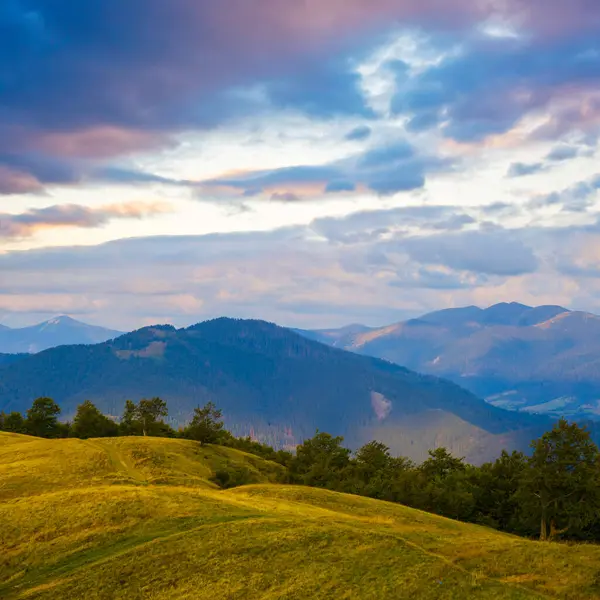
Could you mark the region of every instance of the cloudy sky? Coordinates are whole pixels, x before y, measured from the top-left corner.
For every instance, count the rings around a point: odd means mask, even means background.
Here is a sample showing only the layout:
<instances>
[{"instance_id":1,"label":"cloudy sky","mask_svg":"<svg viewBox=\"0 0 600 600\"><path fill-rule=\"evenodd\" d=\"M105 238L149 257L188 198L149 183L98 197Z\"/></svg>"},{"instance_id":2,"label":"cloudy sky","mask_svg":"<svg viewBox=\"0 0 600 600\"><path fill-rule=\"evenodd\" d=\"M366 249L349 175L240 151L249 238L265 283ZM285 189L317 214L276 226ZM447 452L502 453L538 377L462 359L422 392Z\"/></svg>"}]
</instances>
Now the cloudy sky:
<instances>
[{"instance_id":1,"label":"cloudy sky","mask_svg":"<svg viewBox=\"0 0 600 600\"><path fill-rule=\"evenodd\" d=\"M262 318L291 326L318 327L352 323L383 324L438 308L514 300L532 304L553 303L600 313L600 2L594 0L102 0L2 0L0 8L0 323L18 327L63 313L93 323L126 329L157 322L183 325L219 315Z\"/></svg>"}]
</instances>

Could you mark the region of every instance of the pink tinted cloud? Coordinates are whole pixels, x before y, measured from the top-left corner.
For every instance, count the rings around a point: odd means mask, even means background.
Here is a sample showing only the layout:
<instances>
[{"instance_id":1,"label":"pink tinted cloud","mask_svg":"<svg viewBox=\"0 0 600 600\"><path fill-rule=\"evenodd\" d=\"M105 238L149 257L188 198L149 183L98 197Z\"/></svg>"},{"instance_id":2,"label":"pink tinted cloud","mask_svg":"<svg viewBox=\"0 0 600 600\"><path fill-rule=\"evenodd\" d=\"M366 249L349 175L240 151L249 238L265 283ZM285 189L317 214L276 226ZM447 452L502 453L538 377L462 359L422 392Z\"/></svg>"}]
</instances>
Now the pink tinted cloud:
<instances>
[{"instance_id":1,"label":"pink tinted cloud","mask_svg":"<svg viewBox=\"0 0 600 600\"><path fill-rule=\"evenodd\" d=\"M299 47L308 52L317 45L334 43L350 35L359 34L381 26L408 26L415 25L435 29L466 28L493 17L524 28L531 32L556 35L569 34L574 30L591 28L600 24L600 3L596 0L326 0L258 0L252 3L245 0L230 0L210 6L203 2L196 3L198 17L212 22L214 27L228 38L234 47L244 46L249 54L261 55L267 48L277 46L284 51Z\"/></svg>"},{"instance_id":2,"label":"pink tinted cloud","mask_svg":"<svg viewBox=\"0 0 600 600\"><path fill-rule=\"evenodd\" d=\"M123 128L109 125L86 129L67 132L44 132L38 137L32 141L32 145L37 149L50 154L64 157L81 158L110 158L121 155L130 154L137 151L144 151L171 146L173 144L164 133Z\"/></svg>"},{"instance_id":3,"label":"pink tinted cloud","mask_svg":"<svg viewBox=\"0 0 600 600\"><path fill-rule=\"evenodd\" d=\"M420 26L434 34L438 29L469 30L474 24L495 16L542 36L566 34L598 24L600 13L599 0L221 0L127 0L90 0L90 13L99 17L89 33L95 36L93 42L57 48L50 62L43 53L26 63L16 60L7 65L7 80L20 81L26 69L30 85L9 90L3 99L12 118L0 120L0 153L35 151L65 158L106 159L168 144L168 133L220 122L229 107L223 107L219 91L278 76L293 78L310 64L313 68L336 53L360 48L372 35L402 27ZM36 188L36 175L7 177L0 173L0 191ZM77 22L67 19L61 24L68 33L71 26L78 35ZM229 113L237 115L245 108L236 104ZM3 135L10 122L13 135Z\"/></svg>"},{"instance_id":4,"label":"pink tinted cloud","mask_svg":"<svg viewBox=\"0 0 600 600\"><path fill-rule=\"evenodd\" d=\"M168 204L160 202L128 202L130 203L112 204L94 208L74 204L58 205L40 209L31 209L25 212L17 214L0 214L0 239L9 239L30 237L39 231L47 229L75 227L80 228L94 228L103 226L114 219L140 219L172 211Z\"/></svg>"},{"instance_id":5,"label":"pink tinted cloud","mask_svg":"<svg viewBox=\"0 0 600 600\"><path fill-rule=\"evenodd\" d=\"M596 0L504 0L502 13L509 18L525 26L528 30L536 32L544 36L555 37L570 35L574 32L592 30L600 25L600 3Z\"/></svg>"},{"instance_id":6,"label":"pink tinted cloud","mask_svg":"<svg viewBox=\"0 0 600 600\"><path fill-rule=\"evenodd\" d=\"M39 193L43 191L43 186L33 175L1 165L0 166L0 195L14 195L32 193Z\"/></svg>"}]
</instances>

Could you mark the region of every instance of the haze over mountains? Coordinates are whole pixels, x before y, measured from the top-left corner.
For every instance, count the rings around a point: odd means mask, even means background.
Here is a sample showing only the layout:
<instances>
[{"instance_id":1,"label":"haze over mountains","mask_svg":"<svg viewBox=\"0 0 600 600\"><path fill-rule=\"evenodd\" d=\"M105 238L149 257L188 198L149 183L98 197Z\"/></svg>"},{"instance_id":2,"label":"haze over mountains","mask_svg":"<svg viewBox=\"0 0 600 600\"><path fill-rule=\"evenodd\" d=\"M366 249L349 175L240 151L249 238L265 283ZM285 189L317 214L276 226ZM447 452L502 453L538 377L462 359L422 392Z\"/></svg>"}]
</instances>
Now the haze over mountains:
<instances>
[{"instance_id":1,"label":"haze over mountains","mask_svg":"<svg viewBox=\"0 0 600 600\"><path fill-rule=\"evenodd\" d=\"M24 411L34 398L43 395L52 396L63 408L64 416L72 416L78 403L90 398L105 414L120 415L125 400L158 395L168 401L171 415L179 424L188 419L194 407L212 401L224 410L227 426L239 435L251 434L278 446L292 446L318 429L345 436L348 444L354 447L376 438L388 444L394 452L422 460L430 448L443 445L476 463L496 455L504 448L525 448L531 439L549 427L546 419L497 409L450 382L422 375L384 361L332 348L280 327L260 321L219 319L178 330L170 326L148 327L107 342L90 346L61 346L0 366L0 409Z\"/></svg>"},{"instance_id":2,"label":"haze over mountains","mask_svg":"<svg viewBox=\"0 0 600 600\"><path fill-rule=\"evenodd\" d=\"M385 359L418 371L450 379L497 406L517 410L575 417L600 417L600 317L589 313L571 311L559 306L530 307L517 303L502 303L483 310L474 306L433 312L418 318L380 328L349 327L337 330L302 332L314 339L348 350Z\"/></svg>"},{"instance_id":3,"label":"haze over mountains","mask_svg":"<svg viewBox=\"0 0 600 600\"><path fill-rule=\"evenodd\" d=\"M121 335L121 332L86 324L66 316L60 316L33 326L21 328L9 328L0 324L0 353L8 354L25 353L35 353L56 346L76 344L93 344L103 342Z\"/></svg>"}]
</instances>

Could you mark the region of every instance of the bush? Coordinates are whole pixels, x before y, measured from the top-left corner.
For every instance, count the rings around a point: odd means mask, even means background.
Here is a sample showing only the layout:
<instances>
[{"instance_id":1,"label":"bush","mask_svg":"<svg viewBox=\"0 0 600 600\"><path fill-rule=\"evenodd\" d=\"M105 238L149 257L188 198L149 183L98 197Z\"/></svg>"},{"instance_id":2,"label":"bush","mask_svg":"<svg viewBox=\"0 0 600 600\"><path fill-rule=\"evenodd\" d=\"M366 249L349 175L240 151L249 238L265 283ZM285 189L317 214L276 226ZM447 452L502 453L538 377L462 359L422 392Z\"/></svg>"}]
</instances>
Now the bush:
<instances>
[{"instance_id":1,"label":"bush","mask_svg":"<svg viewBox=\"0 0 600 600\"><path fill-rule=\"evenodd\" d=\"M257 483L257 479L253 473L246 467L229 467L229 468L217 470L215 474L210 480L217 484L223 489L228 489L254 483Z\"/></svg>"}]
</instances>

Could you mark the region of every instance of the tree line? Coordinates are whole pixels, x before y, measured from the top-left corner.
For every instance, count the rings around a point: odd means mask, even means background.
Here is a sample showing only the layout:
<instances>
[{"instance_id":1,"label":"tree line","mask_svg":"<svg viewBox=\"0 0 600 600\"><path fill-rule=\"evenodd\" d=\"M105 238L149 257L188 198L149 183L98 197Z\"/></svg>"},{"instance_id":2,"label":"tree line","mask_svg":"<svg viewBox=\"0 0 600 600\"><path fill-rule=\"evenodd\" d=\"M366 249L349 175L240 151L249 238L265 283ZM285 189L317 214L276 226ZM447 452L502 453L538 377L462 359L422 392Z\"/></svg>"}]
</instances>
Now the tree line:
<instances>
[{"instance_id":1,"label":"tree line","mask_svg":"<svg viewBox=\"0 0 600 600\"><path fill-rule=\"evenodd\" d=\"M59 423L60 408L51 398L37 398L24 416L19 413L0 414L0 430L51 438L70 437L83 438L146 435L164 437L180 437L195 440L201 444L219 444L237 448L284 465L286 482L354 494L402 504L458 520L489 526L504 531L544 540L561 539L600 541L600 452L586 429L562 419L551 430L531 443L531 454L504 451L497 460L476 467L440 448L430 451L428 459L419 465L404 457L394 457L383 443L372 441L353 453L343 445L343 438L321 432L297 446L295 453L278 450L249 438L235 438L224 427L221 411L212 403L196 408L190 423L176 431L162 420L168 415L167 403L159 398L143 399L136 403L128 400L118 423L102 414L93 403L87 401L79 405L72 423ZM215 479L223 488L248 483L240 473L219 472Z\"/></svg>"}]
</instances>

